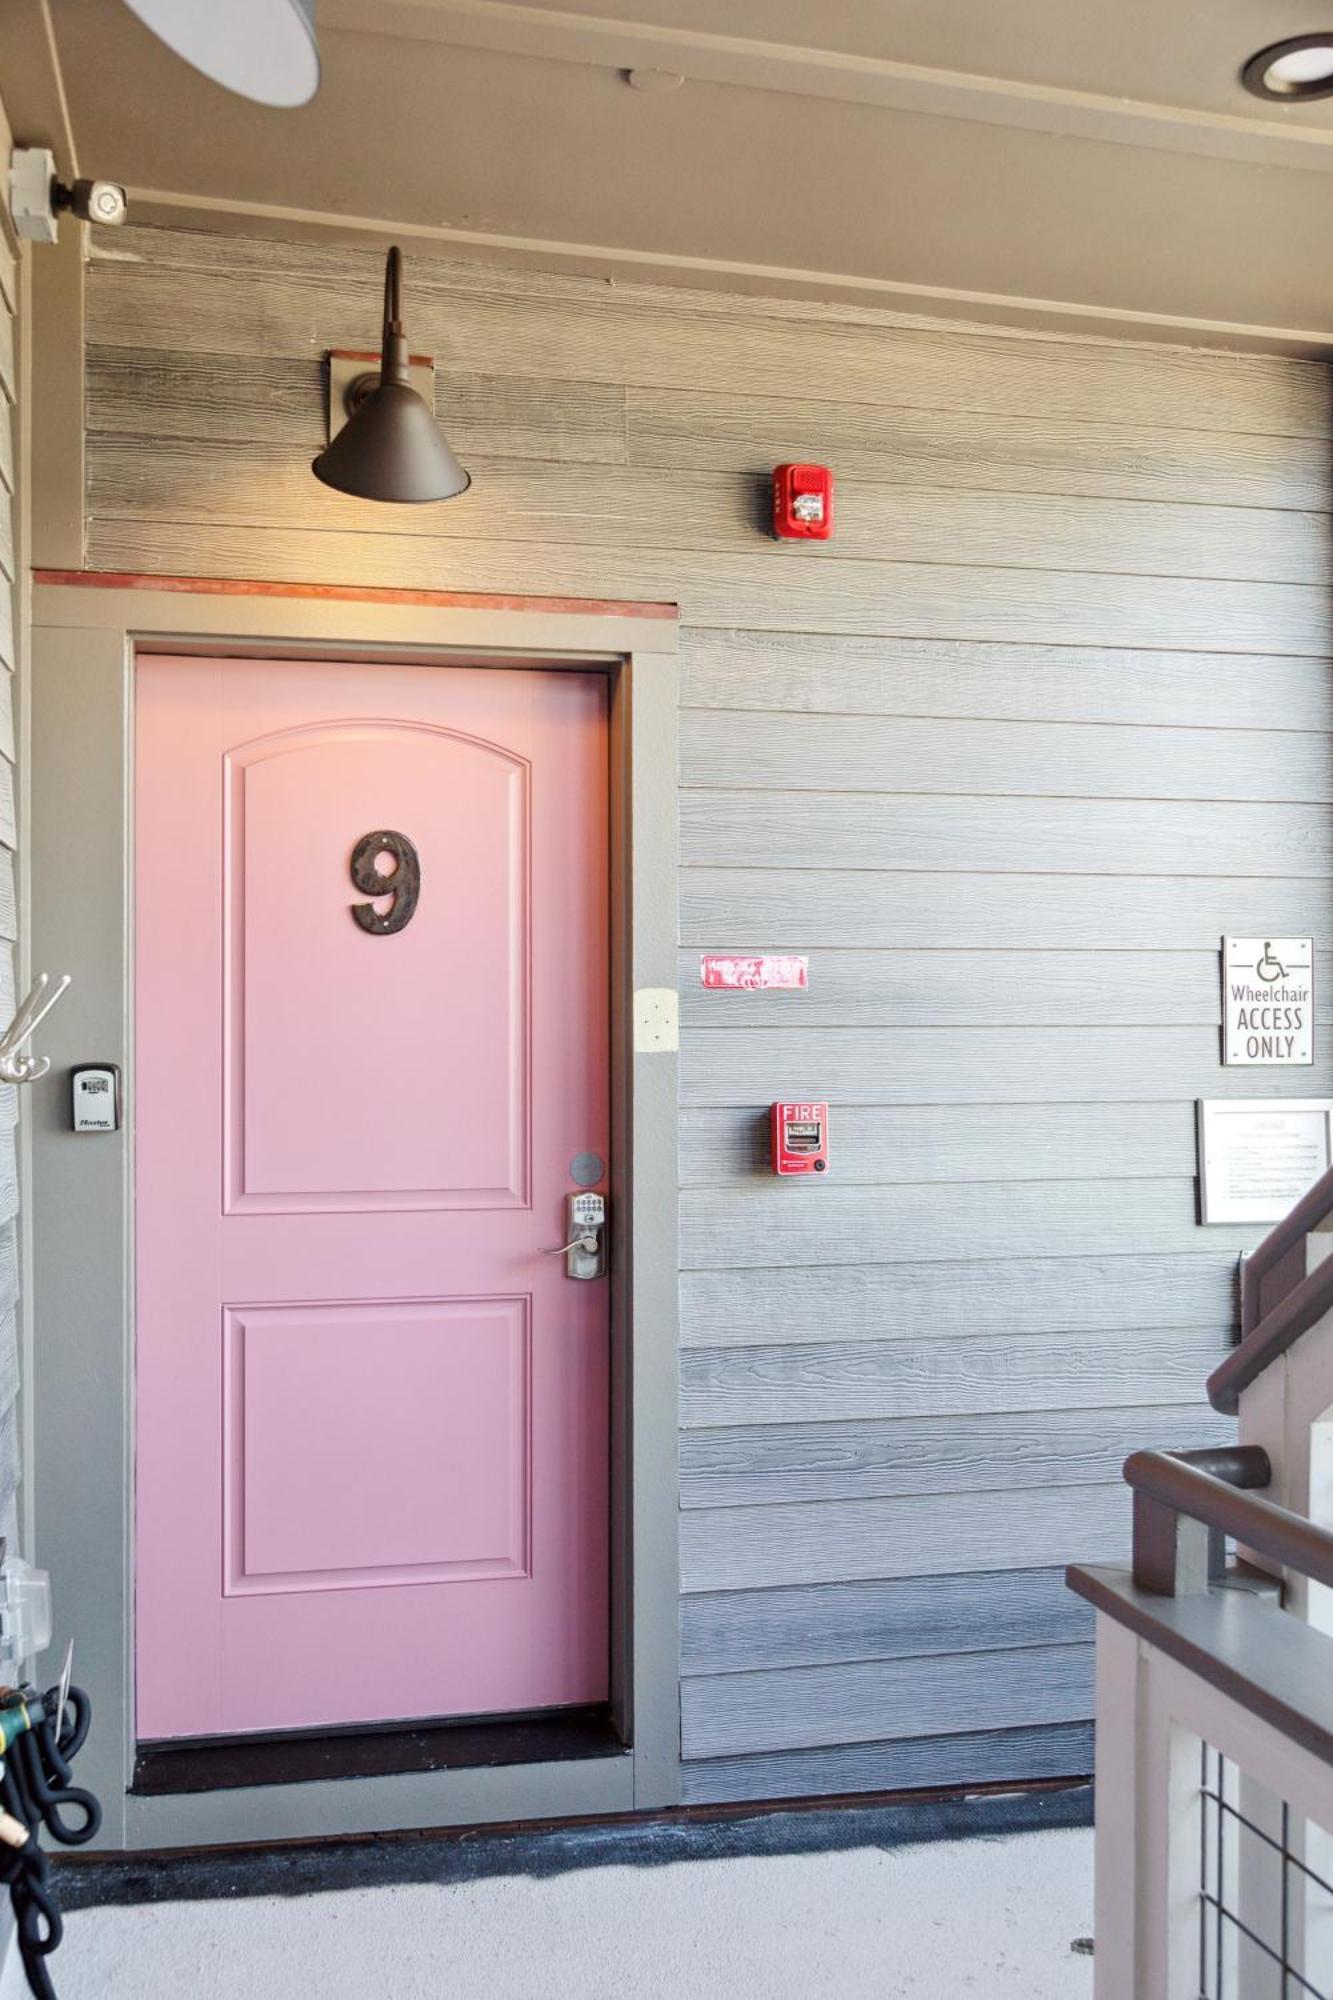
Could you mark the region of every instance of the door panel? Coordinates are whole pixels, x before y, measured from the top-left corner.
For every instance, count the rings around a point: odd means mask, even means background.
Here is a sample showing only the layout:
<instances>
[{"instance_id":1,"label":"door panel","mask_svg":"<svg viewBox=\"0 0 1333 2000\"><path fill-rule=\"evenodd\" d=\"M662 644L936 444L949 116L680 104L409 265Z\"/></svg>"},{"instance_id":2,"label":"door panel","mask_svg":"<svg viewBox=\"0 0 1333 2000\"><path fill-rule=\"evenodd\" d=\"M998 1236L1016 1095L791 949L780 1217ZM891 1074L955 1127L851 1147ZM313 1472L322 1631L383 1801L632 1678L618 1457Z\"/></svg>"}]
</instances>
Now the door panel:
<instances>
[{"instance_id":1,"label":"door panel","mask_svg":"<svg viewBox=\"0 0 1333 2000\"><path fill-rule=\"evenodd\" d=\"M232 1206L293 1212L305 1208L525 1206L527 1200L528 1064L527 1006L529 770L498 748L428 727L348 724L268 738L227 757L226 791L230 821L225 890L230 912L226 991ZM425 861L421 898L403 931L372 940L348 922L348 906L364 901L349 873L347 836L353 805L366 821L354 833L404 829ZM396 1090L392 1120L385 1119L385 1064L412 1086ZM448 980L448 1035L441 1035L439 980ZM365 1059L346 1062L360 1038ZM392 978L392 1008L385 1009L385 981ZM467 1141L449 1146L451 1125Z\"/></svg>"},{"instance_id":2,"label":"door panel","mask_svg":"<svg viewBox=\"0 0 1333 2000\"><path fill-rule=\"evenodd\" d=\"M606 682L590 673L143 657L138 672L136 1195L138 1258L136 1524L138 1733L142 1739L507 1710L601 1700L607 1693L608 1286L568 1280L558 1256L573 1154L608 1151ZM417 904L402 927L366 927L356 907L395 911L392 871L375 897L353 854L375 832L420 868Z\"/></svg>"},{"instance_id":3,"label":"door panel","mask_svg":"<svg viewBox=\"0 0 1333 2000\"><path fill-rule=\"evenodd\" d=\"M319 1588L456 1576L524 1576L528 1568L529 1353L527 1300L492 1300L250 1309L229 1313L224 1463L229 1539L226 1590ZM295 1478L292 1440L309 1438ZM419 1469L409 1482L400 1473L405 1462Z\"/></svg>"}]
</instances>

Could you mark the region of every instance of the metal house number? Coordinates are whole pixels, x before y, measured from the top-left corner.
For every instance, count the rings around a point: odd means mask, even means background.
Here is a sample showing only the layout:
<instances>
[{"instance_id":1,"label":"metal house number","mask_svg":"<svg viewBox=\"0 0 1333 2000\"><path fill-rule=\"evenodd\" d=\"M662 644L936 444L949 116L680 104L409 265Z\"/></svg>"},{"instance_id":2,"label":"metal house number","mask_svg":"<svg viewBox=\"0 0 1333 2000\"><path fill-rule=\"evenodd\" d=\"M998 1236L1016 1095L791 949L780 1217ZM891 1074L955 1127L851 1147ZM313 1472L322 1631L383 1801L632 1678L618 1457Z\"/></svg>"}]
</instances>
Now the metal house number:
<instances>
[{"instance_id":1,"label":"metal house number","mask_svg":"<svg viewBox=\"0 0 1333 2000\"><path fill-rule=\"evenodd\" d=\"M361 892L379 899L393 897L388 911L378 912L371 901L351 905L352 913L360 928L374 935L391 935L404 930L415 912L420 890L420 860L413 842L399 831L379 830L365 834L357 843L351 856L350 871L352 881ZM380 855L390 855L396 864L392 872L383 873L375 866Z\"/></svg>"}]
</instances>

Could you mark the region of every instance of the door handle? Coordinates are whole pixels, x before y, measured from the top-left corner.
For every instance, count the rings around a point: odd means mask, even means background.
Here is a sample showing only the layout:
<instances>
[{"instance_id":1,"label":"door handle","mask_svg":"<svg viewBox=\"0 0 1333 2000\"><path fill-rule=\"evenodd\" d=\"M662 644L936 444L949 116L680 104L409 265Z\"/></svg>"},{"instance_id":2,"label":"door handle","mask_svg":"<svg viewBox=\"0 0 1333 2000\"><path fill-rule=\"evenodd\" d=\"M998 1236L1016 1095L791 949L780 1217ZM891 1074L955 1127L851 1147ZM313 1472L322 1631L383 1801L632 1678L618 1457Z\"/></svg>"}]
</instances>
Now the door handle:
<instances>
[{"instance_id":1,"label":"door handle","mask_svg":"<svg viewBox=\"0 0 1333 2000\"><path fill-rule=\"evenodd\" d=\"M566 1224L568 1239L563 1245L547 1250L542 1254L563 1255L566 1261L566 1276L574 1279L587 1280L604 1276L607 1268L606 1221L606 1199L601 1194L581 1192L568 1194L566 1198Z\"/></svg>"}]
</instances>

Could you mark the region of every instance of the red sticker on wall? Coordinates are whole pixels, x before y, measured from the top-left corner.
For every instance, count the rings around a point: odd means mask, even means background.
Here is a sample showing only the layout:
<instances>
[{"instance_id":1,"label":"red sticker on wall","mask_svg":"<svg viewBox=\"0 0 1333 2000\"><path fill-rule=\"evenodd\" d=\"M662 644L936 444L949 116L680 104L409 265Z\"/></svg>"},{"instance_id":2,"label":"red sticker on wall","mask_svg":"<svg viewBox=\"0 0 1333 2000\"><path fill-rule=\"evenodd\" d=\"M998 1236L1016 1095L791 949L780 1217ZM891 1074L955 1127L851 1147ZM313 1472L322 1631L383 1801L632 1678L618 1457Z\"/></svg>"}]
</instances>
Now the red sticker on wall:
<instances>
[{"instance_id":1,"label":"red sticker on wall","mask_svg":"<svg viewBox=\"0 0 1333 2000\"><path fill-rule=\"evenodd\" d=\"M808 986L808 957L793 955L763 955L747 956L716 954L703 954L700 960L701 983L705 988L727 990L802 990Z\"/></svg>"}]
</instances>

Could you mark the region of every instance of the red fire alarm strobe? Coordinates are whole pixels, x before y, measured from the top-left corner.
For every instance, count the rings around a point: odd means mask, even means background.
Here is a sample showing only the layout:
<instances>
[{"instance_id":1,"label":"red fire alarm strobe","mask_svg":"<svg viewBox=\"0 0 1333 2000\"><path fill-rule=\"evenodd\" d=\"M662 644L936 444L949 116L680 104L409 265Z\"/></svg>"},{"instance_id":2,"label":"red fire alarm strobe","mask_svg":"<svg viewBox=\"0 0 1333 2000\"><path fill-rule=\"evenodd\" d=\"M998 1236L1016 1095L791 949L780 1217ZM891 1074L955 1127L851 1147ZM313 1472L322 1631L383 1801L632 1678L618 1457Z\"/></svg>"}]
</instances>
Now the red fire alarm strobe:
<instances>
[{"instance_id":1,"label":"red fire alarm strobe","mask_svg":"<svg viewBox=\"0 0 1333 2000\"><path fill-rule=\"evenodd\" d=\"M773 1172L780 1176L826 1172L828 1165L828 1105L823 1102L774 1102L771 1107L771 1151Z\"/></svg>"},{"instance_id":2,"label":"red fire alarm strobe","mask_svg":"<svg viewBox=\"0 0 1333 2000\"><path fill-rule=\"evenodd\" d=\"M829 539L833 528L833 476L828 468L809 464L787 463L776 467L773 477L773 533L778 539Z\"/></svg>"}]
</instances>

